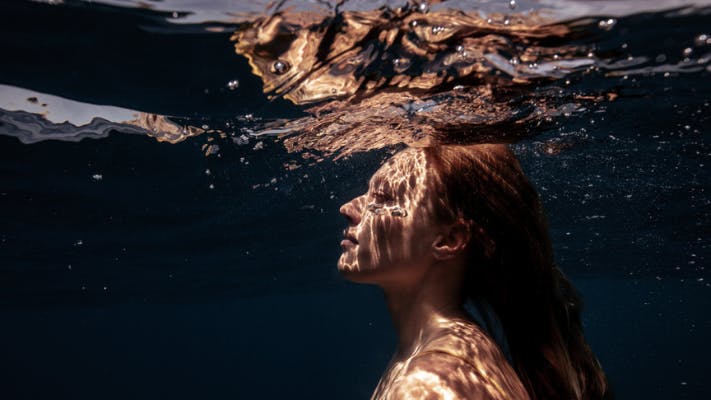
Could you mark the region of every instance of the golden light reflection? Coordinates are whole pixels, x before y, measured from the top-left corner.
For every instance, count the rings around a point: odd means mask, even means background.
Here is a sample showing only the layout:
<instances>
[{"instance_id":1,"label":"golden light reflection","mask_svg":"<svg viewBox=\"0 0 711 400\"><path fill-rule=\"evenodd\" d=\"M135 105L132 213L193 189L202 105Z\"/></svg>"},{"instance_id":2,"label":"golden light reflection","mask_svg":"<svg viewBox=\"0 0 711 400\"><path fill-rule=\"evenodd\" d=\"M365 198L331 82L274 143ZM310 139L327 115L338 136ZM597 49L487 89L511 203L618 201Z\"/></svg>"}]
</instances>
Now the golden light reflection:
<instances>
[{"instance_id":1,"label":"golden light reflection","mask_svg":"<svg viewBox=\"0 0 711 400\"><path fill-rule=\"evenodd\" d=\"M445 320L439 322L431 335L423 337L417 345L417 350L405 359L392 362L381 379L371 399L400 399L404 400L425 399L477 399L506 400L529 399L528 394L512 368L495 343L477 326L470 321L460 320Z\"/></svg>"},{"instance_id":2,"label":"golden light reflection","mask_svg":"<svg viewBox=\"0 0 711 400\"><path fill-rule=\"evenodd\" d=\"M306 105L311 116L286 122L281 129L288 151L317 150L327 155L334 154L343 155L403 143L413 146L428 146L436 142L477 143L512 141L524 134L524 124L539 123L556 113L556 107L547 94L537 94L526 86L539 81L559 79L574 71L584 69L594 62L585 55L586 49L565 43L574 34L568 25L549 21L535 13L481 16L477 13L446 9L423 13L414 6L395 9L385 8L369 11L345 11L331 15L285 10L255 20L233 34L236 52L247 58L254 74L262 78L265 91L271 98L281 96L298 105ZM566 104L570 108L582 102L575 99Z\"/></svg>"},{"instance_id":3,"label":"golden light reflection","mask_svg":"<svg viewBox=\"0 0 711 400\"><path fill-rule=\"evenodd\" d=\"M179 125L171 121L165 116L156 114L144 113L137 113L134 120L127 121L123 121L123 123L144 129L148 135L160 142L167 142L173 144L180 142L190 137L202 134L206 130L189 125L183 126Z\"/></svg>"}]
</instances>

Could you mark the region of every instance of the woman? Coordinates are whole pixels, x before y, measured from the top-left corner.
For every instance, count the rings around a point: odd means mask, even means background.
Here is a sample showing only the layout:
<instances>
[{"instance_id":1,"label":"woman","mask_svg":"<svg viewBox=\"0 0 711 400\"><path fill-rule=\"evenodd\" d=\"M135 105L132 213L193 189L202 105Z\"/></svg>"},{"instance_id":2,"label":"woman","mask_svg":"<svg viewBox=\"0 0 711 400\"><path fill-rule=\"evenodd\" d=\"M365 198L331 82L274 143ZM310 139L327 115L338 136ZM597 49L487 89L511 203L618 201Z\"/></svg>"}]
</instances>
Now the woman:
<instances>
[{"instance_id":1,"label":"woman","mask_svg":"<svg viewBox=\"0 0 711 400\"><path fill-rule=\"evenodd\" d=\"M536 192L524 175L513 153L504 145L447 146L422 149L408 149L393 157L372 176L367 193L341 206L341 212L350 222L340 246L344 249L337 267L351 281L377 284L382 288L398 335L397 350L373 395L374 399L601 399L608 390L604 374L583 336L580 318L580 302L571 284L555 266L542 207ZM467 311L467 304L477 305L491 323L488 332ZM506 332L496 341L490 337L498 331Z\"/></svg>"}]
</instances>

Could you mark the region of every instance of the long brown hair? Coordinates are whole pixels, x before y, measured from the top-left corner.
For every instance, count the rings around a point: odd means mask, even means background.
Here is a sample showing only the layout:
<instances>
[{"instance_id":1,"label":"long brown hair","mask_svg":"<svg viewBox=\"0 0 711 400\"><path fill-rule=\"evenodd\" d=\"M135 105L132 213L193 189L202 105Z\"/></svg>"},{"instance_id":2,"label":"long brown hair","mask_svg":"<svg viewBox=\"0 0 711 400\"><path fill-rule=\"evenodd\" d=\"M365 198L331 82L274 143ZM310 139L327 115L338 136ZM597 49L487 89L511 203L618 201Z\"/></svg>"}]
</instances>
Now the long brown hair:
<instances>
[{"instance_id":1,"label":"long brown hair","mask_svg":"<svg viewBox=\"0 0 711 400\"><path fill-rule=\"evenodd\" d=\"M469 263L465 285L468 299L485 301L493 307L503 326L511 353L513 366L532 399L601 399L607 396L607 381L600 365L584 338L581 320L582 303L571 283L555 265L544 212L537 193L524 174L513 152L505 145L476 145L470 146L445 145L424 149L430 168L430 177L439 202L435 207L439 220L452 222L460 218L471 226L472 239L469 248Z\"/></svg>"}]
</instances>

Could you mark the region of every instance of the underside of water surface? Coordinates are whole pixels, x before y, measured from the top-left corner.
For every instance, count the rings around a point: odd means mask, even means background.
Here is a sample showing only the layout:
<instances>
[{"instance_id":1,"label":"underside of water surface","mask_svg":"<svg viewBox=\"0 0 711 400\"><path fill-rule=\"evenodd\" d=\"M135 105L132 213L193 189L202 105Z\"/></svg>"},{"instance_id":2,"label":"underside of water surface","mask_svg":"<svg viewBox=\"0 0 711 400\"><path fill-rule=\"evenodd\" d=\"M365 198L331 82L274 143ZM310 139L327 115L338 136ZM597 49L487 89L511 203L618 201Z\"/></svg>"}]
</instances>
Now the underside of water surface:
<instances>
[{"instance_id":1,"label":"underside of water surface","mask_svg":"<svg viewBox=\"0 0 711 400\"><path fill-rule=\"evenodd\" d=\"M388 158L404 148L450 143L510 143L546 208L557 265L576 283L586 303L586 333L619 398L708 398L704 372L709 354L703 340L711 334L709 264L711 253L711 5L708 1L553 1L335 2L55 0L4 2L0 9L0 226L0 313L4 318L0 368L11 398L173 397L362 398L371 395L394 340L385 308L375 290L343 283L335 268L344 221L337 208L365 190L370 175ZM283 389L272 385L276 375L285 383Z\"/></svg>"}]
</instances>

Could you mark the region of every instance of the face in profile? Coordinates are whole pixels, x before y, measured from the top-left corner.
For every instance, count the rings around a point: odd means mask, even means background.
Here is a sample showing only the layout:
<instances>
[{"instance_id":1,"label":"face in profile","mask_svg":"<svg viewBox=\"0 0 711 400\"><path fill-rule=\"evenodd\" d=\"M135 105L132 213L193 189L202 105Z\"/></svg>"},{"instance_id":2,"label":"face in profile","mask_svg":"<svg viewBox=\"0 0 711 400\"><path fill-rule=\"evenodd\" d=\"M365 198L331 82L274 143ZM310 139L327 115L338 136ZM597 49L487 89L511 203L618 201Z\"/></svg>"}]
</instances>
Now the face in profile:
<instances>
[{"instance_id":1,"label":"face in profile","mask_svg":"<svg viewBox=\"0 0 711 400\"><path fill-rule=\"evenodd\" d=\"M422 150L408 149L393 157L376 172L370 180L367 192L343 205L339 211L348 219L348 226L344 232L344 238L341 244L343 251L338 262L338 268L345 277L353 281L381 284L403 282L409 279L416 279L431 262L433 245L437 229L433 229L432 202L427 180L426 158Z\"/></svg>"}]
</instances>

